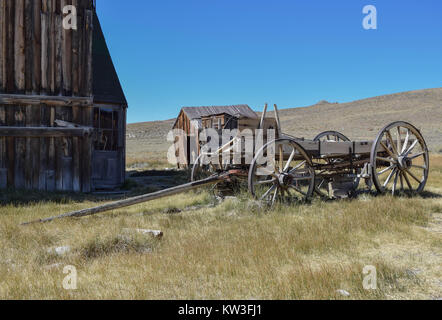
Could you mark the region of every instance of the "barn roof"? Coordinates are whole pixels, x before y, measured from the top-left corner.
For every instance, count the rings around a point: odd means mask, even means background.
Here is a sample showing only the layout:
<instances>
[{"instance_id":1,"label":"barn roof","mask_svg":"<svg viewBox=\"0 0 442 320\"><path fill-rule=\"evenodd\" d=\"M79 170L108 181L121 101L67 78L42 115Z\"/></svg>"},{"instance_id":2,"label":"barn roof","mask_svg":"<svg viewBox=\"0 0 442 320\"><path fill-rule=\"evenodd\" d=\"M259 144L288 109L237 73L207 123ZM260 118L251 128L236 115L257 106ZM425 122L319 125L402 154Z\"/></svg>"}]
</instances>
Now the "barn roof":
<instances>
[{"instance_id":1,"label":"barn roof","mask_svg":"<svg viewBox=\"0 0 442 320\"><path fill-rule=\"evenodd\" d=\"M247 105L234 105L230 106L214 106L192 107L185 107L181 110L186 114L189 119L200 119L200 118L214 115L227 114L236 117L258 118L257 114Z\"/></svg>"},{"instance_id":2,"label":"barn roof","mask_svg":"<svg viewBox=\"0 0 442 320\"><path fill-rule=\"evenodd\" d=\"M94 19L93 24L94 26L93 35L93 91L94 98L95 102L121 104L127 106L127 102L111 57L97 14L94 9Z\"/></svg>"}]
</instances>

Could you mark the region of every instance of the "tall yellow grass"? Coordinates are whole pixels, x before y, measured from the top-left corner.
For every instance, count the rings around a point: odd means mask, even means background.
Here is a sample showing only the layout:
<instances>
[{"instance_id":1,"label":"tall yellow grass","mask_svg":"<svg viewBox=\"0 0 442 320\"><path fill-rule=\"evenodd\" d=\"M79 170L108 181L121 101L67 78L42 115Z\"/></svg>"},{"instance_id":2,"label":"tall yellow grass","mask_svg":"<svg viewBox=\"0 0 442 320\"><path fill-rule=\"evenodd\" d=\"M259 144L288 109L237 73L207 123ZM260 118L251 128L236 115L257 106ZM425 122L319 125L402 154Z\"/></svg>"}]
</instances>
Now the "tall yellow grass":
<instances>
[{"instance_id":1,"label":"tall yellow grass","mask_svg":"<svg viewBox=\"0 0 442 320\"><path fill-rule=\"evenodd\" d=\"M426 194L411 198L401 197L362 195L356 200L324 202L318 199L307 205L281 206L271 211L263 211L258 204L245 195L216 204L207 192L189 193L87 218L62 220L47 224L22 227L18 223L98 204L92 199L64 199L62 195L54 196L35 194L25 196L11 192L3 195L1 199L5 204L0 209L0 298L5 299L396 299L403 298L432 299L441 297L442 259L441 219L442 213L442 156L433 155L431 161L431 172ZM63 290L63 268L67 265L75 266L78 271L78 290ZM376 266L378 276L378 290L365 290L362 285L364 275L361 270L367 265ZM134 228L161 229L165 238L158 240L125 230ZM47 250L58 246L71 246L70 252L61 256ZM345 297L338 293L339 288L348 291L351 296Z\"/></svg>"}]
</instances>

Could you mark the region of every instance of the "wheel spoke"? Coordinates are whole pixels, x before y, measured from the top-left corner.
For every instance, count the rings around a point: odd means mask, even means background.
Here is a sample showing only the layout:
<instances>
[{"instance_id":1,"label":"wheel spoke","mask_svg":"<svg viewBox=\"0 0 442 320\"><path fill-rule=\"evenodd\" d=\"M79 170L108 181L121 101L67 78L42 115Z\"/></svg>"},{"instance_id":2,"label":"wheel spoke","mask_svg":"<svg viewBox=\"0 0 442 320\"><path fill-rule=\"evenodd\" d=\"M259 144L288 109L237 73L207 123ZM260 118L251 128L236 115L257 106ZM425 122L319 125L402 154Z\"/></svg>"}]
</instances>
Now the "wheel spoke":
<instances>
[{"instance_id":1,"label":"wheel spoke","mask_svg":"<svg viewBox=\"0 0 442 320\"><path fill-rule=\"evenodd\" d=\"M272 160L273 167L275 171L275 173L280 173L280 172L276 163L276 161L273 157Z\"/></svg>"},{"instance_id":2,"label":"wheel spoke","mask_svg":"<svg viewBox=\"0 0 442 320\"><path fill-rule=\"evenodd\" d=\"M255 182L255 185L263 185L271 183L273 183L277 180L276 179L273 179L269 180L259 181Z\"/></svg>"},{"instance_id":3,"label":"wheel spoke","mask_svg":"<svg viewBox=\"0 0 442 320\"><path fill-rule=\"evenodd\" d=\"M415 155L410 156L409 159L412 160L413 160L421 156L425 155L425 152L421 152Z\"/></svg>"},{"instance_id":4,"label":"wheel spoke","mask_svg":"<svg viewBox=\"0 0 442 320\"><path fill-rule=\"evenodd\" d=\"M279 146L279 172L282 173L284 168L283 165L284 158L283 155L283 146L281 143Z\"/></svg>"},{"instance_id":5,"label":"wheel spoke","mask_svg":"<svg viewBox=\"0 0 442 320\"><path fill-rule=\"evenodd\" d=\"M264 200L276 187L276 185L274 185L268 190L267 191L263 196L262 196L260 200Z\"/></svg>"},{"instance_id":6,"label":"wheel spoke","mask_svg":"<svg viewBox=\"0 0 442 320\"><path fill-rule=\"evenodd\" d=\"M306 197L307 197L307 194L302 191L302 190L297 187L293 185L288 186L293 189L299 193L300 193Z\"/></svg>"},{"instance_id":7,"label":"wheel spoke","mask_svg":"<svg viewBox=\"0 0 442 320\"><path fill-rule=\"evenodd\" d=\"M402 170L399 174L400 180L401 190L403 193L404 189L403 176Z\"/></svg>"},{"instance_id":8,"label":"wheel spoke","mask_svg":"<svg viewBox=\"0 0 442 320\"><path fill-rule=\"evenodd\" d=\"M386 133L387 135L389 141L390 139L390 144L393 152L394 154L399 155L398 150L397 151L396 146L389 130L388 129Z\"/></svg>"},{"instance_id":9,"label":"wheel spoke","mask_svg":"<svg viewBox=\"0 0 442 320\"><path fill-rule=\"evenodd\" d=\"M404 170L416 181L420 184L421 182L421 180L420 180L411 172L407 169Z\"/></svg>"},{"instance_id":10,"label":"wheel spoke","mask_svg":"<svg viewBox=\"0 0 442 320\"><path fill-rule=\"evenodd\" d=\"M279 186L277 186L275 192L273 196L272 202L272 206L274 206L275 201L276 201L279 189Z\"/></svg>"},{"instance_id":11,"label":"wheel spoke","mask_svg":"<svg viewBox=\"0 0 442 320\"><path fill-rule=\"evenodd\" d=\"M418 142L417 138L410 147L403 156L406 157L408 156L417 144Z\"/></svg>"},{"instance_id":12,"label":"wheel spoke","mask_svg":"<svg viewBox=\"0 0 442 320\"><path fill-rule=\"evenodd\" d=\"M291 170L290 170L289 174L292 174L293 173L298 169L307 163L307 161L303 160L305 161L303 161L296 166Z\"/></svg>"},{"instance_id":13,"label":"wheel spoke","mask_svg":"<svg viewBox=\"0 0 442 320\"><path fill-rule=\"evenodd\" d=\"M396 162L392 159L387 158L383 157L377 157L377 161L378 160L387 162L394 163Z\"/></svg>"},{"instance_id":14,"label":"wheel spoke","mask_svg":"<svg viewBox=\"0 0 442 320\"><path fill-rule=\"evenodd\" d=\"M401 128L399 125L397 128L398 137L398 141L397 148L398 152L402 150L402 144L401 146L402 142L401 132Z\"/></svg>"},{"instance_id":15,"label":"wheel spoke","mask_svg":"<svg viewBox=\"0 0 442 320\"><path fill-rule=\"evenodd\" d=\"M399 173L397 169L396 172L393 185L392 188L392 194L394 197L396 190L396 188L398 180Z\"/></svg>"},{"instance_id":16,"label":"wheel spoke","mask_svg":"<svg viewBox=\"0 0 442 320\"><path fill-rule=\"evenodd\" d=\"M389 175L386 181L385 181L383 186L385 187L383 188L386 188L391 179L395 173L397 169L395 167Z\"/></svg>"},{"instance_id":17,"label":"wheel spoke","mask_svg":"<svg viewBox=\"0 0 442 320\"><path fill-rule=\"evenodd\" d=\"M291 154L285 167L284 168L283 172L287 172L290 167L290 163L292 162L294 157L296 153L296 149L294 147L293 150Z\"/></svg>"},{"instance_id":18,"label":"wheel spoke","mask_svg":"<svg viewBox=\"0 0 442 320\"><path fill-rule=\"evenodd\" d=\"M408 146L410 134L410 131L407 127L407 132L403 147L401 151L401 154L403 154Z\"/></svg>"},{"instance_id":19,"label":"wheel spoke","mask_svg":"<svg viewBox=\"0 0 442 320\"><path fill-rule=\"evenodd\" d=\"M312 179L312 176L294 177L296 176L290 175L293 179L293 181L303 181Z\"/></svg>"},{"instance_id":20,"label":"wheel spoke","mask_svg":"<svg viewBox=\"0 0 442 320\"><path fill-rule=\"evenodd\" d=\"M418 168L419 169L426 170L427 168L428 167L417 165L411 165L411 167Z\"/></svg>"},{"instance_id":21,"label":"wheel spoke","mask_svg":"<svg viewBox=\"0 0 442 320\"><path fill-rule=\"evenodd\" d=\"M407 184L409 189L412 190L413 190L413 188L411 184L405 171L403 171L403 176Z\"/></svg>"},{"instance_id":22,"label":"wheel spoke","mask_svg":"<svg viewBox=\"0 0 442 320\"><path fill-rule=\"evenodd\" d=\"M384 169L377 173L378 177L379 176L390 170L392 170L395 166L396 165L392 165L389 167Z\"/></svg>"},{"instance_id":23,"label":"wheel spoke","mask_svg":"<svg viewBox=\"0 0 442 320\"><path fill-rule=\"evenodd\" d=\"M390 157L395 158L395 156L389 148L381 141L380 144L390 156Z\"/></svg>"},{"instance_id":24,"label":"wheel spoke","mask_svg":"<svg viewBox=\"0 0 442 320\"><path fill-rule=\"evenodd\" d=\"M325 179L322 179L318 186L317 187L317 188L321 188L323 184L325 181Z\"/></svg>"}]
</instances>

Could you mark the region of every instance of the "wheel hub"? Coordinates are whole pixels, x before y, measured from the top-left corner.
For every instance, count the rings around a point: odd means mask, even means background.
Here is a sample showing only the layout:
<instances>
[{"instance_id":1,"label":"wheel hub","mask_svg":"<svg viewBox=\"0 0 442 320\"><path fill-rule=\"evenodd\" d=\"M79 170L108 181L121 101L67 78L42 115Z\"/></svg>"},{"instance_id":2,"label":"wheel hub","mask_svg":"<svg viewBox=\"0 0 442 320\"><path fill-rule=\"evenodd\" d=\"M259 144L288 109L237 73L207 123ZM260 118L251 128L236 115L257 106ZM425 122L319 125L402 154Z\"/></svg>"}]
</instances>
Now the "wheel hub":
<instances>
[{"instance_id":1,"label":"wheel hub","mask_svg":"<svg viewBox=\"0 0 442 320\"><path fill-rule=\"evenodd\" d=\"M286 187L292 184L293 180L293 178L287 173L281 173L278 178L278 182L281 187Z\"/></svg>"},{"instance_id":2,"label":"wheel hub","mask_svg":"<svg viewBox=\"0 0 442 320\"><path fill-rule=\"evenodd\" d=\"M412 164L412 160L407 157L399 156L397 160L397 165L400 170L405 170L409 168Z\"/></svg>"}]
</instances>

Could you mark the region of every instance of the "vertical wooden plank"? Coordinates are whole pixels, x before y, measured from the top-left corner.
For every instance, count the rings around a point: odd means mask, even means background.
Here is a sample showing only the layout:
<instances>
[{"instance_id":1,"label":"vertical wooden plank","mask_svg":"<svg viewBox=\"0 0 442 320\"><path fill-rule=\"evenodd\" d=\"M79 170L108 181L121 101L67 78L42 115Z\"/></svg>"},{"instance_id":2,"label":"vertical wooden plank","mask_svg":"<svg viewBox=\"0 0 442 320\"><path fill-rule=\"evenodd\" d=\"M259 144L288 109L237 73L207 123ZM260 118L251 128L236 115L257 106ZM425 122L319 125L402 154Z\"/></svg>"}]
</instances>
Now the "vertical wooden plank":
<instances>
[{"instance_id":1,"label":"vertical wooden plank","mask_svg":"<svg viewBox=\"0 0 442 320\"><path fill-rule=\"evenodd\" d=\"M12 137L6 137L6 146L7 154L6 152L7 170L8 168L7 177L7 187L15 187L15 180L14 182L15 176L14 172L15 170L15 139ZM14 114L14 107L8 105L5 109L6 117L6 126L11 126L15 125Z\"/></svg>"},{"instance_id":2,"label":"vertical wooden plank","mask_svg":"<svg viewBox=\"0 0 442 320\"><path fill-rule=\"evenodd\" d=\"M15 13L14 47L15 61L15 86L17 93L25 93L25 39L24 16L24 0L16 0Z\"/></svg>"},{"instance_id":3,"label":"vertical wooden plank","mask_svg":"<svg viewBox=\"0 0 442 320\"><path fill-rule=\"evenodd\" d=\"M55 188L58 192L59 191L63 190L63 142L62 138L54 138L55 152ZM55 118L58 120L65 120L63 116L63 107L55 107Z\"/></svg>"},{"instance_id":4,"label":"vertical wooden plank","mask_svg":"<svg viewBox=\"0 0 442 320\"><path fill-rule=\"evenodd\" d=\"M82 192L89 193L92 189L92 182L91 178L92 172L92 138L89 136L82 138L82 146L81 169L81 176ZM93 107L87 107L83 109L84 120L84 124L89 126L93 125Z\"/></svg>"},{"instance_id":5,"label":"vertical wooden plank","mask_svg":"<svg viewBox=\"0 0 442 320\"><path fill-rule=\"evenodd\" d=\"M61 25L62 33L62 61L63 83L63 95L68 96L72 94L72 30L66 29ZM70 3L70 1L66 0L62 0L62 8Z\"/></svg>"},{"instance_id":6,"label":"vertical wooden plank","mask_svg":"<svg viewBox=\"0 0 442 320\"><path fill-rule=\"evenodd\" d=\"M6 37L6 59L5 64L6 84L6 92L11 93L15 92L15 73L14 69L15 61L15 46L13 45L15 36L14 37L15 27L15 1L6 1L6 6L5 10L6 18L6 31L5 29Z\"/></svg>"},{"instance_id":7,"label":"vertical wooden plank","mask_svg":"<svg viewBox=\"0 0 442 320\"><path fill-rule=\"evenodd\" d=\"M77 30L71 30L71 47L72 51L71 58L72 65L71 66L71 71L72 85L71 89L73 97L74 96L78 96L79 94L79 72L78 74L79 66L79 34L78 27L77 25ZM78 8L78 0L72 0L72 5ZM78 20L77 23L78 25Z\"/></svg>"},{"instance_id":8,"label":"vertical wooden plank","mask_svg":"<svg viewBox=\"0 0 442 320\"><path fill-rule=\"evenodd\" d=\"M40 138L40 147L39 154L40 152L39 158L40 162L39 166L39 170L38 189L44 191L42 190L47 190L47 183L46 179L47 175L48 157L48 152L49 138ZM50 126L50 108L46 105L42 105L40 112L40 123L44 126Z\"/></svg>"},{"instance_id":9,"label":"vertical wooden plank","mask_svg":"<svg viewBox=\"0 0 442 320\"><path fill-rule=\"evenodd\" d=\"M42 12L41 15L41 74L41 94L48 95L50 91L49 88L49 69L48 71L50 61L49 58L49 41L50 43L49 36L49 16L47 12ZM44 11L46 11L47 4L45 0L43 0L44 6Z\"/></svg>"},{"instance_id":10,"label":"vertical wooden plank","mask_svg":"<svg viewBox=\"0 0 442 320\"><path fill-rule=\"evenodd\" d=\"M6 88L6 72L5 74L6 69L5 66L7 53L6 55L6 45L7 47L6 38L6 0L0 0L0 93L5 92Z\"/></svg>"},{"instance_id":11,"label":"vertical wooden plank","mask_svg":"<svg viewBox=\"0 0 442 320\"><path fill-rule=\"evenodd\" d=\"M55 188L58 192L59 191L63 190L63 165L62 161L63 155L62 139L60 138L54 138L55 154Z\"/></svg>"},{"instance_id":12,"label":"vertical wooden plank","mask_svg":"<svg viewBox=\"0 0 442 320\"><path fill-rule=\"evenodd\" d=\"M54 93L57 95L62 95L63 88L63 84L64 78L63 80L62 51L62 46L63 42L62 35L63 32L61 15L55 15L55 22L54 26L55 32L55 61L54 59L55 67L55 74Z\"/></svg>"},{"instance_id":13,"label":"vertical wooden plank","mask_svg":"<svg viewBox=\"0 0 442 320\"><path fill-rule=\"evenodd\" d=\"M31 138L30 141L31 159L31 163L28 163L31 168L31 179L32 189L39 189L40 171L40 153L41 149L40 142L40 138ZM41 126L41 106L32 106L31 113L32 118L31 123L32 126Z\"/></svg>"},{"instance_id":14,"label":"vertical wooden plank","mask_svg":"<svg viewBox=\"0 0 442 320\"><path fill-rule=\"evenodd\" d=\"M25 93L25 40L24 17L24 0L15 0L14 17L14 83L15 93ZM26 139L22 138L15 138L15 154L14 175L15 187L20 189L25 187L26 183L25 177L26 157ZM23 106L14 106L14 120L16 126L25 126L26 110Z\"/></svg>"},{"instance_id":15,"label":"vertical wooden plank","mask_svg":"<svg viewBox=\"0 0 442 320\"><path fill-rule=\"evenodd\" d=\"M4 137L0 137L0 170L6 169L3 173L4 175L4 182L0 184L0 188L5 188L7 184L7 157L6 140ZM6 126L6 113L5 106L0 105L0 126Z\"/></svg>"},{"instance_id":16,"label":"vertical wooden plank","mask_svg":"<svg viewBox=\"0 0 442 320\"><path fill-rule=\"evenodd\" d=\"M33 49L34 41L34 35L33 10L33 6L34 0L25 0L24 17L25 42L25 90L26 94L32 94L33 90L33 77L34 47Z\"/></svg>"},{"instance_id":17,"label":"vertical wooden plank","mask_svg":"<svg viewBox=\"0 0 442 320\"><path fill-rule=\"evenodd\" d=\"M74 32L77 34L78 40L78 51L77 55L78 63L77 69L78 87L78 92L79 96L86 96L84 93L83 79L84 71L83 73L84 67L84 23L83 16L79 14L77 18L77 26L78 30ZM74 71L75 73L75 68Z\"/></svg>"},{"instance_id":18,"label":"vertical wooden plank","mask_svg":"<svg viewBox=\"0 0 442 320\"><path fill-rule=\"evenodd\" d=\"M32 94L40 94L41 86L41 63L42 57L41 59L42 54L41 39L42 39L41 32L42 31L41 24L41 0L33 1L33 46L33 66L32 89Z\"/></svg>"},{"instance_id":19,"label":"vertical wooden plank","mask_svg":"<svg viewBox=\"0 0 442 320\"><path fill-rule=\"evenodd\" d=\"M61 33L55 31L58 29L55 12L55 8L56 4L59 0L48 0L48 7L49 25L48 29L49 37L48 49L49 57L48 79L49 83L49 87L51 94L57 95L61 92L56 90L57 85L56 87L57 77L61 83L61 71L56 69L56 64L57 44L60 40L56 35Z\"/></svg>"},{"instance_id":20,"label":"vertical wooden plank","mask_svg":"<svg viewBox=\"0 0 442 320\"><path fill-rule=\"evenodd\" d=\"M123 146L121 164L122 162L122 183L124 183L126 179L126 133L127 113L127 109L124 107L122 107L122 112L123 116L122 121L123 119L122 127L119 129L122 130L120 133L122 135L123 139Z\"/></svg>"},{"instance_id":21,"label":"vertical wooden plank","mask_svg":"<svg viewBox=\"0 0 442 320\"><path fill-rule=\"evenodd\" d=\"M0 0L0 93L5 92L6 88L6 70L5 66L7 54L6 49L6 0ZM7 165L7 155L6 138L0 136L0 170L3 170L0 173L0 188L5 188L7 185L7 178L8 174ZM0 106L0 126L6 126L6 107L1 105Z\"/></svg>"},{"instance_id":22,"label":"vertical wooden plank","mask_svg":"<svg viewBox=\"0 0 442 320\"><path fill-rule=\"evenodd\" d=\"M86 64L86 70L85 74L86 78L85 80L86 86L86 96L92 96L92 81L93 77L92 68L92 49L93 33L92 35L93 27L93 10L85 10L86 30L85 46Z\"/></svg>"},{"instance_id":23,"label":"vertical wooden plank","mask_svg":"<svg viewBox=\"0 0 442 320\"><path fill-rule=\"evenodd\" d=\"M25 142L25 159L24 172L24 176L25 182L24 180L25 188L27 189L31 189L32 187L32 161L31 138L24 138ZM25 108L26 126L28 127L32 126L33 122L32 115L32 110L33 106L26 106Z\"/></svg>"},{"instance_id":24,"label":"vertical wooden plank","mask_svg":"<svg viewBox=\"0 0 442 320\"><path fill-rule=\"evenodd\" d=\"M73 147L72 145L73 151L73 160L72 167L73 165L72 171L73 169L72 178L72 187L74 192L79 192L81 191L80 172L80 143L78 137L75 137L71 140L73 140Z\"/></svg>"},{"instance_id":25,"label":"vertical wooden plank","mask_svg":"<svg viewBox=\"0 0 442 320\"><path fill-rule=\"evenodd\" d=\"M80 74L81 76L80 67L80 42L81 36L79 24L82 22L77 18L77 30L72 30L72 93L75 97L80 95ZM80 143L78 137L72 137L72 187L74 192L81 192L80 162ZM81 111L79 107L73 105L72 110L72 121L77 124L81 124ZM79 10L78 4L78 0L73 0L72 3Z\"/></svg>"},{"instance_id":26,"label":"vertical wooden plank","mask_svg":"<svg viewBox=\"0 0 442 320\"><path fill-rule=\"evenodd\" d=\"M56 168L55 149L55 138L49 138L48 147L48 156L46 176L46 190L49 191L54 191L56 186L55 185L55 172ZM53 127L54 126L55 116L55 107L50 107L49 110L49 126Z\"/></svg>"},{"instance_id":27,"label":"vertical wooden plank","mask_svg":"<svg viewBox=\"0 0 442 320\"><path fill-rule=\"evenodd\" d=\"M26 138L15 138L15 157L14 174L15 188L21 189L25 188L25 168L26 164L25 160L26 154ZM15 114L14 113L15 122L15 126L21 127L25 127L26 108L22 106L14 106Z\"/></svg>"}]
</instances>

